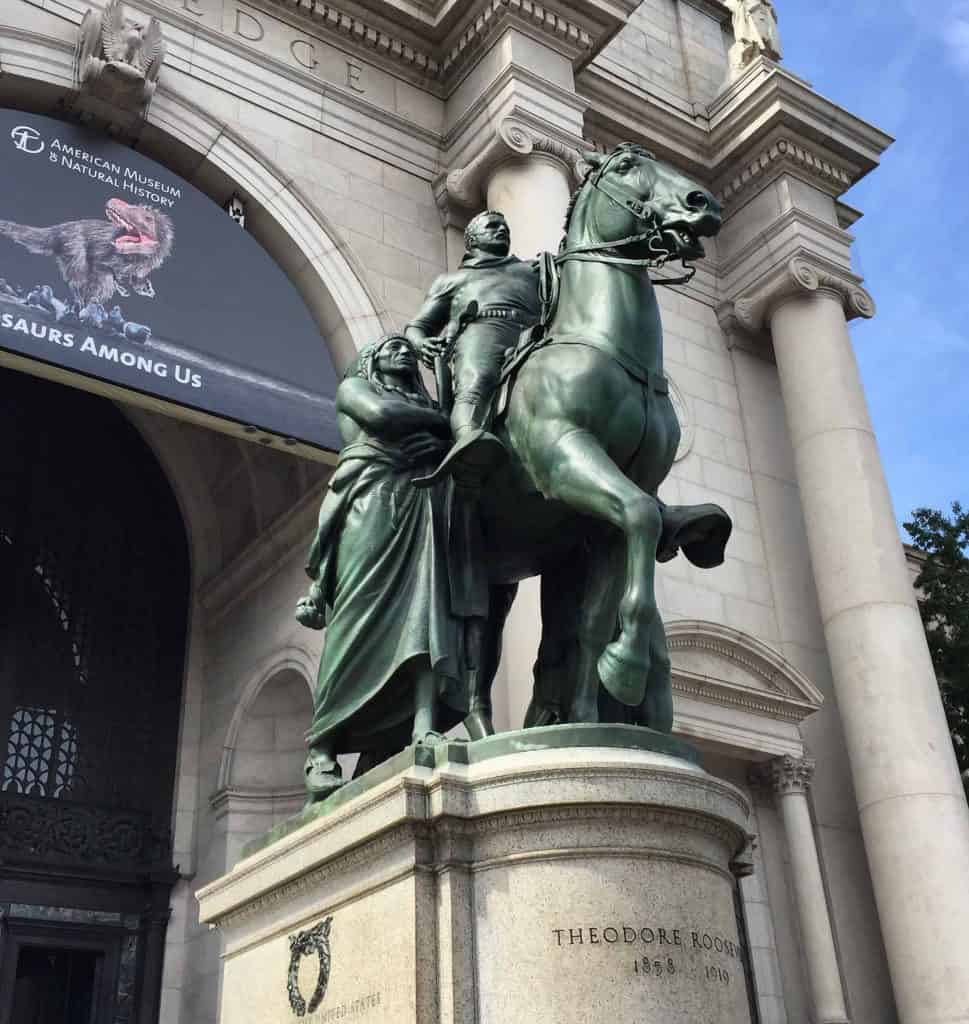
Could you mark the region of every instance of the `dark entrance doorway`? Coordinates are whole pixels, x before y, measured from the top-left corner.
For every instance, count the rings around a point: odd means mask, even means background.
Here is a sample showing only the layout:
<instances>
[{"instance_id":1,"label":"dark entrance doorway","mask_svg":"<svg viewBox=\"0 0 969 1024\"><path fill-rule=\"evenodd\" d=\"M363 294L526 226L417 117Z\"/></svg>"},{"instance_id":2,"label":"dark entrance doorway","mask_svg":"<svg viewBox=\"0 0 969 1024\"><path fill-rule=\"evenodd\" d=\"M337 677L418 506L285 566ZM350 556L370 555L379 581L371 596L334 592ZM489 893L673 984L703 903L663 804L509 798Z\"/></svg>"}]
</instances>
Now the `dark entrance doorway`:
<instances>
[{"instance_id":1,"label":"dark entrance doorway","mask_svg":"<svg viewBox=\"0 0 969 1024\"><path fill-rule=\"evenodd\" d=\"M0 1024L155 1024L157 1014L169 894L177 874L172 864L170 831L188 608L189 567L184 529L174 496L151 450L110 401L0 368Z\"/></svg>"},{"instance_id":2,"label":"dark entrance doorway","mask_svg":"<svg viewBox=\"0 0 969 1024\"><path fill-rule=\"evenodd\" d=\"M12 1003L11 1024L92 1024L95 1006L95 998L103 955L91 951L45 947L26 947L21 949L17 960Z\"/></svg>"}]
</instances>

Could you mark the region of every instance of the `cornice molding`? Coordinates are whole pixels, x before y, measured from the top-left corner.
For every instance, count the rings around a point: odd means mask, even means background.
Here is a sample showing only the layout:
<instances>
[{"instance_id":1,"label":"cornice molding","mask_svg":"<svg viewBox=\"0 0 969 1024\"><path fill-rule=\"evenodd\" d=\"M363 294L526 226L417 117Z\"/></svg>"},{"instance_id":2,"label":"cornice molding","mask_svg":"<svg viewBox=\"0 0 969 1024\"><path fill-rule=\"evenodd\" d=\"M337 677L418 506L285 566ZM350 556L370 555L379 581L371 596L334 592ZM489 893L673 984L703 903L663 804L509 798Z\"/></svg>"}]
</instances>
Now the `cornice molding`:
<instances>
[{"instance_id":1,"label":"cornice molding","mask_svg":"<svg viewBox=\"0 0 969 1024\"><path fill-rule=\"evenodd\" d=\"M751 190L763 186L780 171L792 172L837 198L876 166L892 138L814 91L808 83L770 61L760 57L743 76L702 112L691 113L627 81L598 60L583 70L577 81L577 91L591 103L587 121L590 132L607 140L622 137L644 142L660 155L707 183L735 208Z\"/></svg>"},{"instance_id":2,"label":"cornice molding","mask_svg":"<svg viewBox=\"0 0 969 1024\"><path fill-rule=\"evenodd\" d=\"M486 0L442 51L440 77L447 82L459 78L470 63L506 25L515 23L532 32L538 31L544 41L565 53L576 64L585 63L603 42L582 25L563 16L545 5L528 0Z\"/></svg>"},{"instance_id":3,"label":"cornice molding","mask_svg":"<svg viewBox=\"0 0 969 1024\"><path fill-rule=\"evenodd\" d=\"M850 188L859 175L858 168L828 158L819 149L792 138L781 136L766 143L755 153L744 156L740 164L729 168L726 175L720 178L713 188L729 211L741 206L747 198L761 190L783 173L791 173L834 197L838 197Z\"/></svg>"},{"instance_id":4,"label":"cornice molding","mask_svg":"<svg viewBox=\"0 0 969 1024\"><path fill-rule=\"evenodd\" d=\"M667 644L671 653L676 651L697 650L711 652L738 666L767 688L766 692L748 687L734 687L759 696L790 701L792 708L801 709L801 719L822 706L826 697L805 675L797 670L784 656L754 637L730 627L691 618L682 618L666 624ZM734 684L715 680L728 690ZM673 674L678 672L674 658Z\"/></svg>"},{"instance_id":5,"label":"cornice molding","mask_svg":"<svg viewBox=\"0 0 969 1024\"><path fill-rule=\"evenodd\" d=\"M717 180L728 177L731 167L742 164L752 151L756 153L764 144L764 139L774 132L809 148L816 146L831 154L834 160L855 171L854 183L877 166L881 155L893 141L890 136L815 92L808 83L768 60L761 58L752 64L750 69L710 106L710 161Z\"/></svg>"},{"instance_id":6,"label":"cornice molding","mask_svg":"<svg viewBox=\"0 0 969 1024\"><path fill-rule=\"evenodd\" d=\"M815 773L816 763L815 759L809 757L797 758L787 755L755 766L750 770L749 777L752 784L773 790L779 796L796 794L805 795L810 787Z\"/></svg>"},{"instance_id":7,"label":"cornice molding","mask_svg":"<svg viewBox=\"0 0 969 1024\"><path fill-rule=\"evenodd\" d=\"M722 303L717 312L720 325L729 336L739 328L752 335L757 335L769 326L770 316L781 303L798 295L825 292L835 293L842 303L847 320L874 317L876 310L874 300L861 285L861 279L843 268L835 265L812 253L802 251L763 276L757 286L732 300Z\"/></svg>"},{"instance_id":8,"label":"cornice molding","mask_svg":"<svg viewBox=\"0 0 969 1024\"><path fill-rule=\"evenodd\" d=\"M366 19L335 5L317 0L266 0L268 8L277 7L289 13L298 13L312 20L317 27L330 34L334 41L344 41L371 51L376 56L417 71L432 79L440 79L442 70L440 59L420 46L417 41L405 32L395 31L373 19Z\"/></svg>"},{"instance_id":9,"label":"cornice molding","mask_svg":"<svg viewBox=\"0 0 969 1024\"><path fill-rule=\"evenodd\" d=\"M369 51L376 58L416 72L447 93L455 87L480 54L504 28L514 25L567 55L576 66L582 66L612 38L638 4L635 0L621 0L608 4L591 0L576 4L558 4L528 0L474 0L459 4L441 4L419 16L388 2L370 5L378 10L367 10L350 0L335 5L321 0L262 0L267 7L304 16L333 38Z\"/></svg>"}]
</instances>

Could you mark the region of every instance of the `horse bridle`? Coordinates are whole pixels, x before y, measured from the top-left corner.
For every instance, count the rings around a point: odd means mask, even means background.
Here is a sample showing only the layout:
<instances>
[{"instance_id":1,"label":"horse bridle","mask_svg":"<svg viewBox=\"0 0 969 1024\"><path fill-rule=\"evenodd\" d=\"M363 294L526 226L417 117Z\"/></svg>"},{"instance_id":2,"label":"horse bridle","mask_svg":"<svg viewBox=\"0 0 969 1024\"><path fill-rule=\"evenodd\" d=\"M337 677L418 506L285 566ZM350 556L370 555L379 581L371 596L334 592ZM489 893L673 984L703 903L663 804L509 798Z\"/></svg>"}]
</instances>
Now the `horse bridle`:
<instances>
[{"instance_id":1,"label":"horse bridle","mask_svg":"<svg viewBox=\"0 0 969 1024\"><path fill-rule=\"evenodd\" d=\"M594 262L649 270L662 268L674 255L667 250L655 248L655 244L662 236L655 222L655 217L644 200L625 190L622 186L610 185L602 180L613 160L624 154L620 153L615 154L596 170L589 180L590 185L614 204L632 215L638 221L647 225L646 230L620 239L586 245L563 251L552 258L556 266L566 262ZM608 254L609 250L614 250L644 241L657 256L639 259ZM696 275L696 268L683 261L687 273L677 278L653 278L652 283L658 286L675 286L688 283Z\"/></svg>"}]
</instances>

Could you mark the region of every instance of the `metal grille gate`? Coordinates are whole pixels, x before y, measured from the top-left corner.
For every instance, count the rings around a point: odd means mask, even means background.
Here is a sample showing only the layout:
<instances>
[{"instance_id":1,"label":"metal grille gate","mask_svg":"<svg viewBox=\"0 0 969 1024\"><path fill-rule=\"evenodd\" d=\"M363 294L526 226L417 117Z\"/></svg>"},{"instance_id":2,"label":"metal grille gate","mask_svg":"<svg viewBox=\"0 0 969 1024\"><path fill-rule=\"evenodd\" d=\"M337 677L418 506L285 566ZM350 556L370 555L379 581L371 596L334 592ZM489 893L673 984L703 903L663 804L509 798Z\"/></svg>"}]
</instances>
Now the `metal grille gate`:
<instances>
[{"instance_id":1,"label":"metal grille gate","mask_svg":"<svg viewBox=\"0 0 969 1024\"><path fill-rule=\"evenodd\" d=\"M118 887L118 911L131 907L122 889L150 876L172 878L170 829L188 602L189 571L185 536L177 504L155 458L136 431L110 402L8 370L0 370L0 895L17 900L16 881L27 870L33 880L30 903L36 903L36 877L46 872L62 904L65 888L96 876L102 892L107 880Z\"/></svg>"}]
</instances>

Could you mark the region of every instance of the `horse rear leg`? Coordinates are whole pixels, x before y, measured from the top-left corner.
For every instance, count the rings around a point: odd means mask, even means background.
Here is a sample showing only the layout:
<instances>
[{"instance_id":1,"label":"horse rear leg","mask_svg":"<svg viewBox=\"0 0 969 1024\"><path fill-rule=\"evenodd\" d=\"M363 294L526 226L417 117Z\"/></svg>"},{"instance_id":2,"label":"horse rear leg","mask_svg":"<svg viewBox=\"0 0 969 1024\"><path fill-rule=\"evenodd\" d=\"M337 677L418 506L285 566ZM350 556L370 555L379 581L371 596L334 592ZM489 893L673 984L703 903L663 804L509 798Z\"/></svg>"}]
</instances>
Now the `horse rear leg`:
<instances>
[{"instance_id":1,"label":"horse rear leg","mask_svg":"<svg viewBox=\"0 0 969 1024\"><path fill-rule=\"evenodd\" d=\"M571 709L568 720L574 722L596 722L601 720L599 705L600 681L597 663L602 651L616 637L619 606L623 591L625 546L623 538L613 529L603 527L593 533L587 558L589 563L585 588L581 598L577 631L579 647Z\"/></svg>"},{"instance_id":2,"label":"horse rear leg","mask_svg":"<svg viewBox=\"0 0 969 1024\"><path fill-rule=\"evenodd\" d=\"M644 492L622 473L592 433L576 427L561 436L543 456L551 468L547 475L548 496L562 501L581 514L612 525L622 532L626 545L625 587L619 606L620 633L617 639L606 646L598 658L598 671L602 683L611 694L625 704L635 706L643 701L650 664L650 626L656 614L655 593L655 557L662 526L661 514L657 500Z\"/></svg>"},{"instance_id":3,"label":"horse rear leg","mask_svg":"<svg viewBox=\"0 0 969 1024\"><path fill-rule=\"evenodd\" d=\"M583 553L574 550L558 566L544 570L541 576L541 640L534 668L533 695L525 717L524 728L556 724L568 721L573 692L576 662L576 637L579 608L584 590L586 558Z\"/></svg>"}]
</instances>

